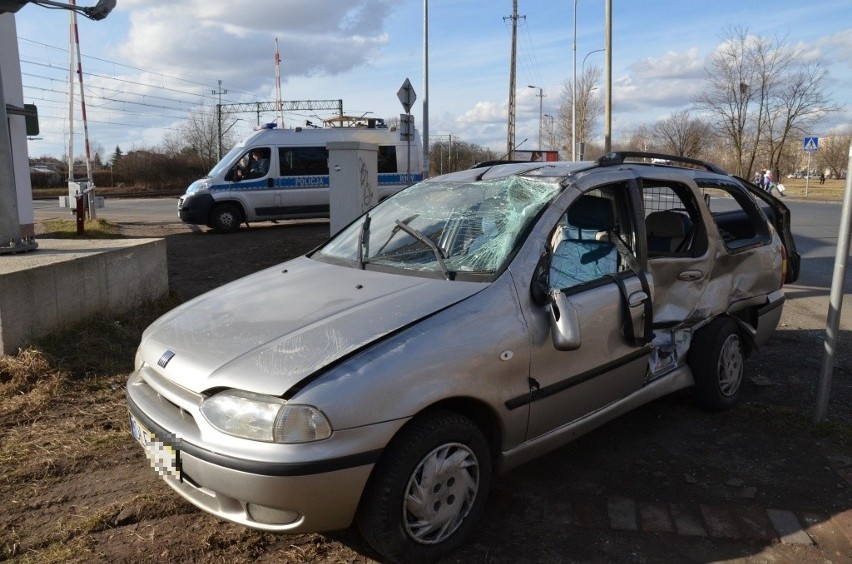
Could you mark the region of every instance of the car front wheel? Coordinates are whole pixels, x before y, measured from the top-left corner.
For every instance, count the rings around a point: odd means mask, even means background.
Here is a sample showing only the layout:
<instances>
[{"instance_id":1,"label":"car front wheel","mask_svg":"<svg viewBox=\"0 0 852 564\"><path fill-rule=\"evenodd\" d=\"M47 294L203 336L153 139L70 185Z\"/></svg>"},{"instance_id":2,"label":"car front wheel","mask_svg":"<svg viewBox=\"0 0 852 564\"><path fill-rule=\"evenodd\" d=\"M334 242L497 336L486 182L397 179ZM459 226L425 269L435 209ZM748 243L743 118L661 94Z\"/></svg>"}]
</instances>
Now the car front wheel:
<instances>
[{"instance_id":1,"label":"car front wheel","mask_svg":"<svg viewBox=\"0 0 852 564\"><path fill-rule=\"evenodd\" d=\"M742 339L739 334L736 322L729 318L716 319L698 331L693 338L688 355L688 362L694 376L696 398L701 405L710 409L726 409L736 404L739 399L744 372L745 353Z\"/></svg>"},{"instance_id":2,"label":"car front wheel","mask_svg":"<svg viewBox=\"0 0 852 564\"><path fill-rule=\"evenodd\" d=\"M483 435L473 422L461 415L441 411L414 420L393 439L380 460L364 494L358 518L358 526L366 541L385 558L394 562L427 562L443 557L457 548L471 531L481 515L490 485L491 463L489 447Z\"/></svg>"},{"instance_id":3,"label":"car front wheel","mask_svg":"<svg viewBox=\"0 0 852 564\"><path fill-rule=\"evenodd\" d=\"M242 215L238 206L228 203L217 205L211 212L211 220L210 224L215 231L221 233L230 233L238 230L242 219Z\"/></svg>"}]
</instances>

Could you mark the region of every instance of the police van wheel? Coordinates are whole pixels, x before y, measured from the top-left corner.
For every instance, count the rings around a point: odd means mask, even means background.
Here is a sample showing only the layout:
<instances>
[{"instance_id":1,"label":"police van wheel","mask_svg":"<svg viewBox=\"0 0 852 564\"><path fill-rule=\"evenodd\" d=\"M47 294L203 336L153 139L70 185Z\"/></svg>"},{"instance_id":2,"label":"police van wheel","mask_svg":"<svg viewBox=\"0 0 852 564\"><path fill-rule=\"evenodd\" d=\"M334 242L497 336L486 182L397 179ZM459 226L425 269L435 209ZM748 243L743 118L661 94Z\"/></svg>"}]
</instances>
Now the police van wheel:
<instances>
[{"instance_id":1,"label":"police van wheel","mask_svg":"<svg viewBox=\"0 0 852 564\"><path fill-rule=\"evenodd\" d=\"M236 205L227 203L216 206L211 213L211 225L214 230L219 233L230 233L238 230L242 221L242 215L240 210Z\"/></svg>"}]
</instances>

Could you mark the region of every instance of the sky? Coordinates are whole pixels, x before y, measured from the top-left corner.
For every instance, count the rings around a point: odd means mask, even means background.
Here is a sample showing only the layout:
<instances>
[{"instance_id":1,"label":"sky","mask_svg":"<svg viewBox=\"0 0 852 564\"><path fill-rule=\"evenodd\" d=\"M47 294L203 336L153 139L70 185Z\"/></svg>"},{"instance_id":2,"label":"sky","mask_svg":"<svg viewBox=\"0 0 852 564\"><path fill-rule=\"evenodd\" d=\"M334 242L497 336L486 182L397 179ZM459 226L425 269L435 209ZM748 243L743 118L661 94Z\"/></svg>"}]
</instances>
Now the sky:
<instances>
[{"instance_id":1,"label":"sky","mask_svg":"<svg viewBox=\"0 0 852 564\"><path fill-rule=\"evenodd\" d=\"M345 114L393 118L404 112L396 94L407 77L419 96L411 111L420 129L424 97L424 1L428 1L428 91L429 133L433 141L448 136L505 153L512 39L512 0L120 0L108 18L97 22L77 17L91 148L108 159L118 145L122 151L159 147L166 135L174 135L191 111L214 109L220 97L223 104L276 100L274 49L278 38L282 100L342 100ZM852 124L852 2L845 0L796 1L790 0L642 0L612 0L613 140L626 139L635 129L687 108L702 88L709 57L733 26L801 48L804 58L822 61L830 73L825 89L835 103L846 106L810 134L823 135ZM565 83L571 79L574 52L578 77L584 66L604 66L605 1L599 0L518 0L516 79L516 142L519 149L537 149L540 117L557 114ZM15 14L25 101L39 106L41 134L28 145L30 157L67 154L69 13L28 3ZM330 112L285 113L285 125L292 127L332 116ZM255 113L241 113L232 130L241 138L258 122ZM74 153L83 153L79 92L77 88ZM574 7L577 11L576 52L574 48ZM96 0L78 0L78 6L93 6ZM274 121L275 114L264 114L261 122Z\"/></svg>"}]
</instances>

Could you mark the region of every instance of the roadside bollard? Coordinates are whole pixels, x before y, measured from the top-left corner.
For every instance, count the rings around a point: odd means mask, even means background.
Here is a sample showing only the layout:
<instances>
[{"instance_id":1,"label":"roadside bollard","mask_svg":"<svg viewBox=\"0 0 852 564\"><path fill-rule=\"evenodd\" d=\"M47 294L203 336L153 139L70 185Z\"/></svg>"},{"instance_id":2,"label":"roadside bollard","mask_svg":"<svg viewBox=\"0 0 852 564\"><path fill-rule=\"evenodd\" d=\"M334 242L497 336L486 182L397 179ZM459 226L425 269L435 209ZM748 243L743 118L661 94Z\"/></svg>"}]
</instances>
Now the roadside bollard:
<instances>
[{"instance_id":1,"label":"roadside bollard","mask_svg":"<svg viewBox=\"0 0 852 564\"><path fill-rule=\"evenodd\" d=\"M76 195L76 207L75 211L76 219L76 231L77 235L84 235L85 217L85 211L86 193L80 193Z\"/></svg>"}]
</instances>

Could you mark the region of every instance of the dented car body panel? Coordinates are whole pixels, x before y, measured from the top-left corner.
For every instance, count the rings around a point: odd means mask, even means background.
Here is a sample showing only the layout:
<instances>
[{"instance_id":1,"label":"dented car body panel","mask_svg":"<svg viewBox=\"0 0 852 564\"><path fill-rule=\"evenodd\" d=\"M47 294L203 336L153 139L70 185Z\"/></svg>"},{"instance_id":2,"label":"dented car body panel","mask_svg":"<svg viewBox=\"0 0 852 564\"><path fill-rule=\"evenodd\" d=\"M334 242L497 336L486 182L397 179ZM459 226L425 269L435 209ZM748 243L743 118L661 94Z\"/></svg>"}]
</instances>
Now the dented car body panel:
<instances>
[{"instance_id":1,"label":"dented car body panel","mask_svg":"<svg viewBox=\"0 0 852 564\"><path fill-rule=\"evenodd\" d=\"M676 390L694 385L711 406L728 406L736 400L744 355L769 339L778 322L784 302L785 265L798 260L789 230L789 211L770 200L756 200L744 183L711 166L655 165L614 156L592 163L532 163L493 165L445 175L408 188L368 212L314 252L210 292L170 312L145 331L127 391L129 409L148 452L165 445L185 455L185 461L157 461L176 470L161 472L169 485L194 504L225 519L263 530L301 532L348 526L365 503L365 490L387 470L397 439L438 413L462 417L483 436L494 471L506 470L561 445L624 412ZM303 493L297 484L338 494L340 505ZM234 481L237 472L246 476L246 487Z\"/></svg>"}]
</instances>

